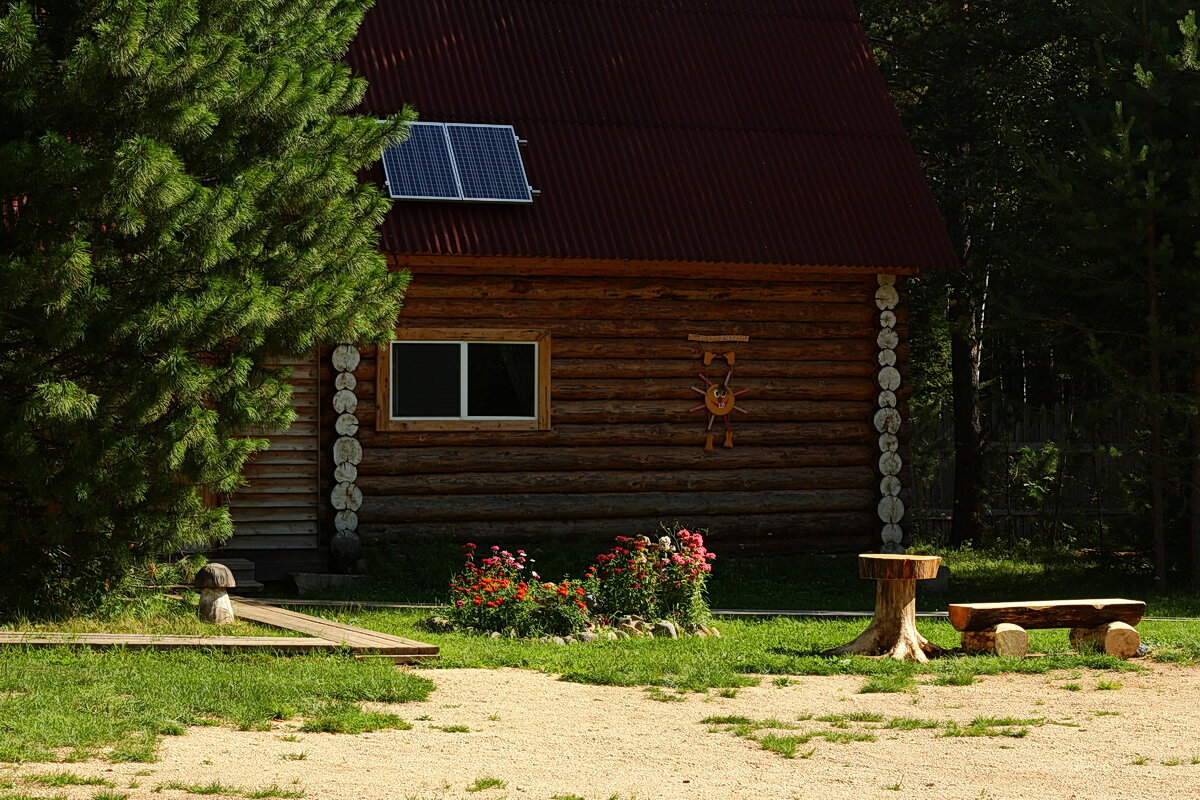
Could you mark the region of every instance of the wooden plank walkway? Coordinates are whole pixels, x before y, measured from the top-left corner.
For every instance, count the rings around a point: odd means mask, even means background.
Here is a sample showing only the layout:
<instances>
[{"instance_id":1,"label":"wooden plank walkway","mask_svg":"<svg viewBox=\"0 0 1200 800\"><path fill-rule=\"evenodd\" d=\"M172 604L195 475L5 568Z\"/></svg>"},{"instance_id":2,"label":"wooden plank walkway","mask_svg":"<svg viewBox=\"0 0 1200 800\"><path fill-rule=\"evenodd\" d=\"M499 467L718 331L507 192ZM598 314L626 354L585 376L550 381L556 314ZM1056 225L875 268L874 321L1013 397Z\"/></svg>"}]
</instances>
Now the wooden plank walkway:
<instances>
[{"instance_id":1,"label":"wooden plank walkway","mask_svg":"<svg viewBox=\"0 0 1200 800\"><path fill-rule=\"evenodd\" d=\"M66 646L72 645L99 648L157 649L212 648L228 651L327 652L348 649L358 657L385 657L396 663L409 663L434 657L439 653L436 646L274 607L260 601L232 597L236 617L308 635L304 637L209 636L93 633L0 632L0 645L10 644L37 647Z\"/></svg>"}]
</instances>

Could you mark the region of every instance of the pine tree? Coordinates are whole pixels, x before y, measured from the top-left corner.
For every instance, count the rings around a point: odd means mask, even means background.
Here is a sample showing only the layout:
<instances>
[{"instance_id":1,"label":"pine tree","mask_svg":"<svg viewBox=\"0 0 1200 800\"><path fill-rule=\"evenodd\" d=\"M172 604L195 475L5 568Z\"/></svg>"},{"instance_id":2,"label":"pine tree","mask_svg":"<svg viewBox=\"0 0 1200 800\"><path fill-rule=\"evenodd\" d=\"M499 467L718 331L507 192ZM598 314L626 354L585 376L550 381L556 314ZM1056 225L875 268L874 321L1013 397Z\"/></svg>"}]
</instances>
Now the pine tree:
<instances>
[{"instance_id":1,"label":"pine tree","mask_svg":"<svg viewBox=\"0 0 1200 800\"><path fill-rule=\"evenodd\" d=\"M984 458L989 428L997 429L1003 422L985 417L985 392L1003 392L1005 376L996 368L1007 349L1044 347L1043 325L1035 319L1047 296L1032 255L1045 249L1043 188L1022 153L1061 146L1066 104L1076 79L1078 46L1068 34L1073 24L1074 0L1000 0L985 4L931 0L858 0L868 34L960 257L961 270L948 274L927 274L911 282L913 370L915 390L911 408L918 428L954 416L954 503L949 544L981 543L986 482Z\"/></svg>"},{"instance_id":2,"label":"pine tree","mask_svg":"<svg viewBox=\"0 0 1200 800\"><path fill-rule=\"evenodd\" d=\"M374 245L386 202L377 188L359 183L355 174L406 132L407 109L384 123L349 115L366 88L340 60L370 0L15 0L0 14L0 558L9 568L9 582L0 585L0 609L50 612L86 606L135 566L158 556L219 541L232 532L228 512L203 502L203 494L236 489L244 460L266 442L243 434L286 427L291 421L285 372L262 367L268 356L308 353L317 343L379 341L394 324L406 277L389 273Z\"/></svg>"},{"instance_id":3,"label":"pine tree","mask_svg":"<svg viewBox=\"0 0 1200 800\"><path fill-rule=\"evenodd\" d=\"M1190 494L1193 583L1200 590L1200 325L1200 306L1194 286L1200 270L1200 145L1196 134L1200 127L1200 35L1192 4L1175 0L1093 0L1082 33L1093 44L1094 62L1086 95L1078 108L1079 125L1087 134L1087 147L1043 160L1042 169L1060 205L1059 225L1074 268L1057 276L1069 293L1078 298L1071 325L1076 329L1091 368L1103 377L1107 401L1137 414L1144 428L1139 457L1145 472L1137 477L1150 521L1157 589L1165 589L1169 565L1185 561L1169 540L1182 542L1188 512L1182 499Z\"/></svg>"}]
</instances>

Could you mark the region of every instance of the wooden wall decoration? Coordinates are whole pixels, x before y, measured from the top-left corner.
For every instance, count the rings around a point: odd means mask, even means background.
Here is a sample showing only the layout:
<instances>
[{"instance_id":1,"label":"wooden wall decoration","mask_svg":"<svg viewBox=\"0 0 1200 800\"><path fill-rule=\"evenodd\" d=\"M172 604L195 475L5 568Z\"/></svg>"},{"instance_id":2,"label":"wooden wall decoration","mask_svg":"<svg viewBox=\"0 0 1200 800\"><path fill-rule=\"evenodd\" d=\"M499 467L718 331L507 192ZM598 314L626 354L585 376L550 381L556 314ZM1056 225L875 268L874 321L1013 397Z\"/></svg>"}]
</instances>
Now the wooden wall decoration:
<instances>
[{"instance_id":1,"label":"wooden wall decoration","mask_svg":"<svg viewBox=\"0 0 1200 800\"><path fill-rule=\"evenodd\" d=\"M714 436L712 429L717 419L721 419L725 429L724 448L733 448L733 427L729 417L734 410L744 413L749 413L744 409L736 405L736 397L746 393L749 389L733 390L732 385L733 370L736 360L735 352L731 350L719 353L706 350L703 355L703 364L707 369L718 356L724 359L728 367L724 379L718 382L711 379L703 372L697 374L706 384L705 388L695 386L689 387L704 397L704 402L688 410L692 412L704 410L708 413L708 424L706 430L704 451L713 452ZM697 341L706 343L729 342L749 342L749 337L745 335L712 335L690 334L689 341Z\"/></svg>"},{"instance_id":2,"label":"wooden wall decoration","mask_svg":"<svg viewBox=\"0 0 1200 800\"><path fill-rule=\"evenodd\" d=\"M361 357L357 347L343 343L332 350L331 361L337 372L334 384L333 406L338 415L334 426L338 436L332 447L335 485L331 493L331 502L336 512L334 519L335 532L331 542L331 551L337 563L348 571L352 570L361 552L362 546L357 532L358 522L358 511L362 504L362 492L356 484L358 473L357 465L362 461L363 451L357 437L359 421L356 415L358 400L355 390L358 382L353 371L358 367Z\"/></svg>"},{"instance_id":3,"label":"wooden wall decoration","mask_svg":"<svg viewBox=\"0 0 1200 800\"><path fill-rule=\"evenodd\" d=\"M903 532L900 523L905 510L899 495L903 486L899 476L903 465L900 455L898 433L902 423L896 395L902 377L896 366L899 337L895 330L897 318L894 310L899 302L899 295L895 287L895 275L878 274L877 279L878 287L874 297L878 309L880 330L877 338L879 370L877 376L879 391L877 398L878 409L875 413L873 421L879 436L880 499L877 507L878 515L882 523L880 552L900 555L905 549L902 544Z\"/></svg>"}]
</instances>

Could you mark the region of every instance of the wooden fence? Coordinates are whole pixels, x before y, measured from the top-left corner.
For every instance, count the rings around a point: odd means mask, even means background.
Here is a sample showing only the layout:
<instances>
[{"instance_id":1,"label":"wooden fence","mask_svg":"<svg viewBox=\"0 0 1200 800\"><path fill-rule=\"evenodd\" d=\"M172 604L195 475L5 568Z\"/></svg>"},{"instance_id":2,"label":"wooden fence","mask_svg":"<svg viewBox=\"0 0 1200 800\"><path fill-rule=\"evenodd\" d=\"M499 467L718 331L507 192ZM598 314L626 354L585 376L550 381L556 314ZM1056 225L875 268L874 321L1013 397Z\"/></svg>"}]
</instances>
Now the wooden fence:
<instances>
[{"instance_id":1,"label":"wooden fence","mask_svg":"<svg viewBox=\"0 0 1200 800\"><path fill-rule=\"evenodd\" d=\"M1102 547L1111 529L1131 520L1123 478L1131 465L1129 450L1137 435L1130 422L1118 415L1099 418L1087 413L1073 413L1067 406L1014 408L996 403L986 410L984 473L984 533L997 543L1015 543L1021 539L1040 544L1059 544L1068 536ZM911 523L919 538L945 542L950 530L954 491L953 419L946 417L924 430L914 430L911 483L913 487Z\"/></svg>"}]
</instances>

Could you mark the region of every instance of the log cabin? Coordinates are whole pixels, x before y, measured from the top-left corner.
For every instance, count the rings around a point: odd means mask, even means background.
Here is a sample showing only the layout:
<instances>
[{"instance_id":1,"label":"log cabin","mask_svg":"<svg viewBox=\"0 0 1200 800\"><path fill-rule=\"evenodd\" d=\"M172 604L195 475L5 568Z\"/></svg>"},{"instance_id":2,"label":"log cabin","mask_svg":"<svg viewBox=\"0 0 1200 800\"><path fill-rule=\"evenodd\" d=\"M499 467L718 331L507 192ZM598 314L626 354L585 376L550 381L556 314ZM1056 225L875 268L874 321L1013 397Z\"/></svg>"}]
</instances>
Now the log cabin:
<instances>
[{"instance_id":1,"label":"log cabin","mask_svg":"<svg viewBox=\"0 0 1200 800\"><path fill-rule=\"evenodd\" d=\"M381 0L367 17L347 59L370 84L360 110L380 117L414 105L422 120L370 177L396 199L380 234L391 267L411 272L412 282L390 346L376 350L335 344L293 365L298 422L247 468L248 486L230 500L237 530L222 556L247 556L268 579L292 570L353 569L384 547L441 538L516 546L560 536L580 540L652 532L671 521L706 530L716 552L903 551L908 478L905 415L909 387L905 281L925 270L955 269L958 260L850 0L431 0L415 3Z\"/></svg>"}]
</instances>

